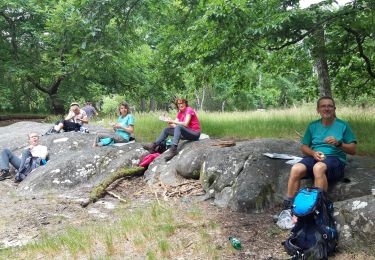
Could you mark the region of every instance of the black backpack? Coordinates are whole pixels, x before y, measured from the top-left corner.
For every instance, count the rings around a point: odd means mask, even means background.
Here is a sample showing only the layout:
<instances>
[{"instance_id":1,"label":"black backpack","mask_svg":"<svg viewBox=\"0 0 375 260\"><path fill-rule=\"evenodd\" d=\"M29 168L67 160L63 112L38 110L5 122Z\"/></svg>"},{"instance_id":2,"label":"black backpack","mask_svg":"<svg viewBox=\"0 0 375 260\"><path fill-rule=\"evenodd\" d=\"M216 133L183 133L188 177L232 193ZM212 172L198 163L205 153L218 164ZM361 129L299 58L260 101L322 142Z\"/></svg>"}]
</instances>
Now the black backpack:
<instances>
[{"instance_id":1,"label":"black backpack","mask_svg":"<svg viewBox=\"0 0 375 260\"><path fill-rule=\"evenodd\" d=\"M338 236L336 225L333 215L333 203L326 198L323 191L318 188L302 188L297 194L293 202L292 209L292 214L298 217L298 221L292 229L289 238L282 243L288 254L292 256L292 259L326 259L336 251Z\"/></svg>"}]
</instances>

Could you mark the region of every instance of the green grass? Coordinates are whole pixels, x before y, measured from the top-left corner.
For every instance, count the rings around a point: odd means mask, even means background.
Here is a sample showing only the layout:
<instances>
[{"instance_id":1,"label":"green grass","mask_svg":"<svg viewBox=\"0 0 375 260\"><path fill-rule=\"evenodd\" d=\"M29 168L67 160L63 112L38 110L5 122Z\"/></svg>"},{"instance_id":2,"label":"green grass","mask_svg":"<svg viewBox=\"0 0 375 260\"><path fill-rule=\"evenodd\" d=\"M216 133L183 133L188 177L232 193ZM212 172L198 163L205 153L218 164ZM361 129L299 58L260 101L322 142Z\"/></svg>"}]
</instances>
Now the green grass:
<instances>
[{"instance_id":1,"label":"green grass","mask_svg":"<svg viewBox=\"0 0 375 260\"><path fill-rule=\"evenodd\" d=\"M112 223L98 223L77 227L68 227L60 235L43 235L39 241L16 248L0 249L0 259L106 259L114 259L131 258L135 256L150 259L170 259L180 255L184 255L186 248L186 236L189 235L189 243L193 242L192 251L194 255L215 257L222 254L221 249L212 246L216 237L215 232L219 229L219 225L207 219L203 213L198 213L199 209L195 207L193 217L174 205L159 204L155 203L141 209L133 210L122 209L118 213L119 220Z\"/></svg>"},{"instance_id":2,"label":"green grass","mask_svg":"<svg viewBox=\"0 0 375 260\"><path fill-rule=\"evenodd\" d=\"M259 138L281 138L299 141L304 133L308 123L319 118L314 104L307 104L301 107L286 109L278 109L259 111L231 112L208 112L198 111L198 116L201 123L202 132L209 135L212 138L233 138L237 140L241 140ZM356 135L358 140L357 153L361 155L368 155L375 156L375 139L373 139L375 127L375 107L363 109L356 107L337 107L337 114L338 117L348 122ZM159 120L159 115L166 113L161 111L160 112L140 113L135 113L136 122L135 131L135 136L138 142L147 142L154 141L159 135L162 130L167 124ZM115 117L105 117L100 120L91 122L94 124L99 124L105 127L109 128L109 122L114 122L118 119ZM173 111L167 115L173 118L176 116L176 112ZM58 120L53 117L49 117L51 122Z\"/></svg>"},{"instance_id":3,"label":"green grass","mask_svg":"<svg viewBox=\"0 0 375 260\"><path fill-rule=\"evenodd\" d=\"M198 116L201 123L202 132L208 134L212 138L232 138L240 140L259 138L282 138L299 141L304 133L308 123L319 118L314 105L306 105L302 107L280 110L253 111L241 112L227 112L223 113L215 112L206 112L198 111ZM357 152L361 155L375 155L375 139L373 138L375 127L375 108L367 108L366 110L358 108L349 107L339 108L337 110L337 116L349 123L357 137L358 141ZM136 120L135 135L138 142L147 142L155 140L163 128L166 124L158 120L158 116L162 113L155 112L151 113L135 113ZM175 114L172 113L169 115L174 118Z\"/></svg>"}]
</instances>

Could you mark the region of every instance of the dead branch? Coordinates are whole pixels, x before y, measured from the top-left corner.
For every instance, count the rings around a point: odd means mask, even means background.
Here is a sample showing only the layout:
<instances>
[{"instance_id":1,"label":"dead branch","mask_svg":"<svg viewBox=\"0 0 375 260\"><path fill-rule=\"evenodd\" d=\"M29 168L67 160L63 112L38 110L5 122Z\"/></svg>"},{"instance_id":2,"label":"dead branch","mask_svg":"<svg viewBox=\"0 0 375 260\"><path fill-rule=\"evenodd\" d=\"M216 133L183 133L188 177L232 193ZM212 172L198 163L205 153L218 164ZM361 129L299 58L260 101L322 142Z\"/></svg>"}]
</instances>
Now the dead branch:
<instances>
[{"instance_id":1,"label":"dead branch","mask_svg":"<svg viewBox=\"0 0 375 260\"><path fill-rule=\"evenodd\" d=\"M101 183L95 187L93 189L90 194L90 195L89 199L81 203L82 208L83 207L87 207L90 203L94 203L95 202L99 199L105 196L106 192L107 193L106 189L114 182L118 179L123 178L123 177L133 175L141 172L145 170L145 168L143 167L132 167L134 168L126 169L121 169L108 177Z\"/></svg>"},{"instance_id":2,"label":"dead branch","mask_svg":"<svg viewBox=\"0 0 375 260\"><path fill-rule=\"evenodd\" d=\"M223 141L221 140L217 142L211 145L213 146L224 147L229 147L237 145L235 144L237 143L233 140Z\"/></svg>"},{"instance_id":3,"label":"dead branch","mask_svg":"<svg viewBox=\"0 0 375 260\"><path fill-rule=\"evenodd\" d=\"M113 192L109 191L107 191L105 192L112 196L116 198L122 202L126 203L127 201L126 200L122 198L118 195Z\"/></svg>"}]
</instances>

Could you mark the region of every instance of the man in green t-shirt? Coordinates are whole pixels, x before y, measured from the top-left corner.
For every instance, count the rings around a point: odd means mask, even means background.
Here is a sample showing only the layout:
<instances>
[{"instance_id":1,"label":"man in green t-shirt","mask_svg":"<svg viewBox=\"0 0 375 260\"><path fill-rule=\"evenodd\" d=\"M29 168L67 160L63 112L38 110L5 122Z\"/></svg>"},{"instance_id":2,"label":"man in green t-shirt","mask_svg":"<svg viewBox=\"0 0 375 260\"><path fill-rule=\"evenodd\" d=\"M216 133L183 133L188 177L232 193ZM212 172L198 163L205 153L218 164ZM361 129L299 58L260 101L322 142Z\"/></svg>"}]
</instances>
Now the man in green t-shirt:
<instances>
[{"instance_id":1,"label":"man in green t-shirt","mask_svg":"<svg viewBox=\"0 0 375 260\"><path fill-rule=\"evenodd\" d=\"M284 202L284 209L290 208L293 199L300 187L300 180L303 178L311 178L315 180L313 185L327 192L329 182L330 183L336 182L344 177L344 170L346 163L346 154L354 155L356 150L356 138L348 124L340 119L336 118L336 109L334 99L325 95L317 100L317 111L320 115L321 119L311 122L308 127L301 142L302 144L301 149L305 157L298 163L293 166L290 173L288 184L287 198Z\"/></svg>"}]
</instances>

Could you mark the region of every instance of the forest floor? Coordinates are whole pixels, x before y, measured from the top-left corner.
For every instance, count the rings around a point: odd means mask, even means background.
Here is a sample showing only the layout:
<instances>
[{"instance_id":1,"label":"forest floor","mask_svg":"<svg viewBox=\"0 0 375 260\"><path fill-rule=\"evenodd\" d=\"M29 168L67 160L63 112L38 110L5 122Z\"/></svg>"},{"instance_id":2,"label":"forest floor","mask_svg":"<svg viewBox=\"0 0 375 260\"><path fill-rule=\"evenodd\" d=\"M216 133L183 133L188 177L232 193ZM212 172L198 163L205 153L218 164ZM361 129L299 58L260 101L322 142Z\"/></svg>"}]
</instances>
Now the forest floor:
<instances>
[{"instance_id":1,"label":"forest floor","mask_svg":"<svg viewBox=\"0 0 375 260\"><path fill-rule=\"evenodd\" d=\"M122 180L111 190L119 199L109 195L86 208L81 208L80 203L88 191L73 195L20 197L16 193L17 185L10 179L0 182L0 204L3 205L0 214L0 248L7 248L6 258L18 259L29 258L31 252L21 250L8 249L32 243L64 233L68 227L73 227L78 229L83 226L95 225L96 227L110 225L122 218L128 218L138 210L142 210L153 204L160 204L162 209L170 210L174 221L171 225L175 225L168 237L170 246L165 248L161 255L157 251L154 258L145 253L146 247L135 243L136 239L124 246L114 242L114 247L126 248L111 251L109 259L145 259L159 259L159 255L166 259L289 259L280 243L288 237L288 231L279 229L274 223L272 217L281 209L275 208L263 213L253 214L234 212L228 209L219 208L210 201L203 201L200 196L185 195L175 196L163 196L162 189L158 190L147 185L144 180L143 175ZM45 248L41 250L32 252L37 259L54 258L69 259L72 255L62 251L52 251ZM375 259L360 253L341 252L331 259ZM74 253L74 259L98 259L92 251L100 252L101 248L96 248L89 253L85 252ZM228 236L234 236L242 242L242 250L233 249L228 240ZM175 247L171 244L186 240L183 246ZM4 259L4 254L0 251L0 259ZM99 243L93 247L100 247Z\"/></svg>"}]
</instances>

